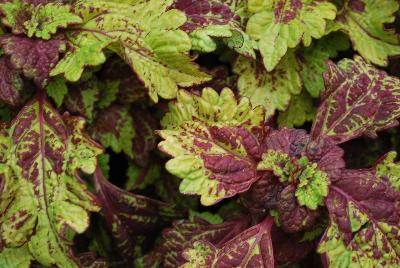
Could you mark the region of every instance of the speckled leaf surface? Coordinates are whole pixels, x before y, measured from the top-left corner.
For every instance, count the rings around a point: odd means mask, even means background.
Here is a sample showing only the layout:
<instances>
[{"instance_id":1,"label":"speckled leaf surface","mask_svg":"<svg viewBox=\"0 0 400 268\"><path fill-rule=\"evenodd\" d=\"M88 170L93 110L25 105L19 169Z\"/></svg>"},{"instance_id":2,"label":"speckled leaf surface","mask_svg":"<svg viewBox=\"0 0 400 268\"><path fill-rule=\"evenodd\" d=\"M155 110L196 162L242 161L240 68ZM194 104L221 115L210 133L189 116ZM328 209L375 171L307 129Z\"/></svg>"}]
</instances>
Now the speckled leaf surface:
<instances>
[{"instance_id":1,"label":"speckled leaf surface","mask_svg":"<svg viewBox=\"0 0 400 268\"><path fill-rule=\"evenodd\" d=\"M337 65L332 62L328 62L328 71L324 73L325 90L322 102L318 109L316 118L313 125L312 132L313 139L319 136L328 136L335 140L336 143L341 143L359 136L364 135L375 137L377 131L383 130L394 126L398 124L397 119L400 115L399 103L400 97L400 82L399 78L390 76L383 71L377 69L371 65L366 63L361 57L356 56L354 60L348 59L341 60Z\"/></svg>"},{"instance_id":2,"label":"speckled leaf surface","mask_svg":"<svg viewBox=\"0 0 400 268\"><path fill-rule=\"evenodd\" d=\"M175 221L172 228L167 229L163 231L161 244L159 251L162 255L162 264L167 268L179 267L185 263L185 259L182 254L187 249L194 243L201 241L207 241L217 246L221 246L228 241L246 229L249 223L248 219L244 218L236 220L228 221L221 223L212 224L206 220L199 217L195 217L191 219Z\"/></svg>"},{"instance_id":3,"label":"speckled leaf surface","mask_svg":"<svg viewBox=\"0 0 400 268\"><path fill-rule=\"evenodd\" d=\"M388 62L388 57L400 54L400 44L399 39L394 30L386 25L393 23L395 18L394 13L398 10L399 6L398 1L392 0L383 0L379 1L371 0L346 0L343 9L331 29L340 29L348 35L353 43L354 49L367 60L377 65L386 66Z\"/></svg>"},{"instance_id":4,"label":"speckled leaf surface","mask_svg":"<svg viewBox=\"0 0 400 268\"><path fill-rule=\"evenodd\" d=\"M89 224L89 211L98 211L98 207L93 196L87 191L85 183L78 176L78 169L88 173L93 173L96 165L96 156L101 153L101 148L83 133L84 122L82 118L67 115L61 116L48 102L43 94L39 93L25 106L7 128L2 128L0 137L2 145L0 153L1 162L0 171L3 179L2 183L0 203L1 215L1 238L3 245L11 250L26 245L32 258L45 265L57 265L63 267L79 267L79 263L73 255L70 247L73 234L85 232Z\"/></svg>"},{"instance_id":5,"label":"speckled leaf surface","mask_svg":"<svg viewBox=\"0 0 400 268\"><path fill-rule=\"evenodd\" d=\"M21 105L22 99L22 94L24 83L22 79L21 75L19 71L15 69L8 57L2 56L0 59L0 100L5 103L11 106L17 106Z\"/></svg>"},{"instance_id":6,"label":"speckled leaf surface","mask_svg":"<svg viewBox=\"0 0 400 268\"><path fill-rule=\"evenodd\" d=\"M273 223L273 218L266 218L264 221L246 230L227 242L220 248L215 247L212 243L205 241L194 242L192 248L186 250L183 255L187 261L182 267L186 268L193 267L205 267L209 268L214 267L254 267L271 268L275 267L274 264L273 251L271 237L271 227Z\"/></svg>"},{"instance_id":7,"label":"speckled leaf surface","mask_svg":"<svg viewBox=\"0 0 400 268\"><path fill-rule=\"evenodd\" d=\"M292 95L301 93L302 87L302 83L300 75L300 67L293 51L287 52L287 54L272 72L267 72L264 67L260 62L249 59L243 57L239 57L234 66L234 71L238 76L238 84L239 94L243 97L249 98L254 106L260 105L265 108L267 116L270 116L274 114L276 110L285 110L288 106Z\"/></svg>"},{"instance_id":8,"label":"speckled leaf surface","mask_svg":"<svg viewBox=\"0 0 400 268\"><path fill-rule=\"evenodd\" d=\"M242 99L239 103L230 89L224 89L220 94L209 88L204 88L200 97L185 91L179 91L177 102L171 102L169 106L170 111L166 114L161 122L163 129L158 134L165 140L158 144L161 150L174 158L166 163L167 170L173 174L183 179L179 189L183 193L200 195L202 204L211 205L223 199L248 190L252 183L258 179L256 167L257 160L260 156L259 140L251 132L252 128L262 125L264 118L264 113L261 107L252 107L248 99Z\"/></svg>"},{"instance_id":9,"label":"speckled leaf surface","mask_svg":"<svg viewBox=\"0 0 400 268\"><path fill-rule=\"evenodd\" d=\"M213 52L217 47L217 43L211 38L218 37L222 38L228 46L234 49L239 53L247 57L255 58L255 53L253 49L253 45L249 37L242 28L240 14L236 14L235 11L236 5L229 6L229 1L205 0L196 1L190 0L176 0L173 7L186 13L187 21L180 27L185 31L189 33L192 40L193 48L205 52Z\"/></svg>"},{"instance_id":10,"label":"speckled leaf surface","mask_svg":"<svg viewBox=\"0 0 400 268\"><path fill-rule=\"evenodd\" d=\"M333 20L336 15L336 9L335 5L327 1L297 0L283 1L285 0L277 0L273 1L266 1L253 10L257 12L249 20L247 27L247 33L254 39L258 41L258 47L263 58L264 64L267 71L272 71L286 53L288 49L297 47L302 40L305 46L309 46L313 38L319 39L325 34L327 21Z\"/></svg>"},{"instance_id":11,"label":"speckled leaf surface","mask_svg":"<svg viewBox=\"0 0 400 268\"><path fill-rule=\"evenodd\" d=\"M369 169L351 170L344 171L340 179L333 181L326 202L331 222L320 243L318 251L324 254L327 264L334 267L346 266L351 267L397 267L400 262L400 253L398 245L400 240L399 231L400 216L398 210L400 199L400 194L392 184L387 173L380 170L385 163L378 163L377 167ZM391 179L398 183L399 177L392 175Z\"/></svg>"},{"instance_id":12,"label":"speckled leaf surface","mask_svg":"<svg viewBox=\"0 0 400 268\"><path fill-rule=\"evenodd\" d=\"M21 36L8 35L0 37L0 44L3 49L5 54L9 56L13 65L16 69L21 70L26 78L32 79L38 87L44 87L48 81L50 71L57 63L59 59L59 53L64 51L65 45L62 40L52 40L46 41L38 39L31 39Z\"/></svg>"},{"instance_id":13,"label":"speckled leaf surface","mask_svg":"<svg viewBox=\"0 0 400 268\"><path fill-rule=\"evenodd\" d=\"M134 237L142 234L150 233L158 228L159 224L165 223L169 219L181 215L174 210L173 205L139 195L136 195L119 188L111 183L104 177L98 167L95 173L95 187L96 195L102 208L101 212L103 215L108 228L112 234L116 246L119 254L127 264L132 263L135 256L135 241Z\"/></svg>"},{"instance_id":14,"label":"speckled leaf surface","mask_svg":"<svg viewBox=\"0 0 400 268\"><path fill-rule=\"evenodd\" d=\"M172 4L172 0L164 1L153 0L144 2L126 3L119 1L79 1L74 4L74 12L83 18L83 24L68 34L69 40L78 48L69 50L66 55L52 71L51 75L63 74L69 81L77 81L80 77L85 65L98 65L105 62L103 49L112 43L119 43L118 49L114 45L114 49L129 64L146 86L153 101L157 102L159 96L169 99L176 97L178 86L191 86L211 79L207 74L199 70L198 66L194 64L188 53L191 48L191 40L185 32L178 28L186 22L186 17L183 12L173 9L168 10Z\"/></svg>"}]
</instances>

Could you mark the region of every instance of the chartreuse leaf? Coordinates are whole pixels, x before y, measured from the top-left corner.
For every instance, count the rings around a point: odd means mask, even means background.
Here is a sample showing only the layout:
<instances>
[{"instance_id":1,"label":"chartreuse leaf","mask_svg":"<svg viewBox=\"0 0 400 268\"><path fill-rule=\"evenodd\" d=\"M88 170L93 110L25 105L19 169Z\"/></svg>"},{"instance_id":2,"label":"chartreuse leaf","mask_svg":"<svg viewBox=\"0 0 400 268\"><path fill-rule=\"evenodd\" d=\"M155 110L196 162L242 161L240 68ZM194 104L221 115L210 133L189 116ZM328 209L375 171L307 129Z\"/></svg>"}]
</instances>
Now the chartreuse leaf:
<instances>
[{"instance_id":1,"label":"chartreuse leaf","mask_svg":"<svg viewBox=\"0 0 400 268\"><path fill-rule=\"evenodd\" d=\"M213 244L207 241L197 241L193 243L193 247L184 251L183 255L187 262L181 266L185 268L198 267L212 268L221 267L261 267L265 268L270 267L274 267L274 260L271 236L271 228L273 223L273 219L269 217L262 222L246 230L227 242L220 248L215 247Z\"/></svg>"},{"instance_id":2,"label":"chartreuse leaf","mask_svg":"<svg viewBox=\"0 0 400 268\"><path fill-rule=\"evenodd\" d=\"M5 268L29 268L31 263L32 258L26 245L25 245L15 249L9 249L7 248L3 250L0 254L0 267Z\"/></svg>"},{"instance_id":3,"label":"chartreuse leaf","mask_svg":"<svg viewBox=\"0 0 400 268\"><path fill-rule=\"evenodd\" d=\"M325 89L323 101L320 105L311 132L314 139L320 136L329 136L337 143L341 143L364 134L374 137L377 131L383 130L397 125L397 119L400 115L400 80L396 77L392 77L368 64L361 57L356 56L354 60L348 59L341 60L336 66L333 62L328 62L328 71L324 73Z\"/></svg>"},{"instance_id":4,"label":"chartreuse leaf","mask_svg":"<svg viewBox=\"0 0 400 268\"><path fill-rule=\"evenodd\" d=\"M267 72L261 63L244 57L239 57L234 66L234 71L239 77L238 82L239 94L250 99L253 105L261 105L265 108L267 116L270 116L274 114L276 110L285 110L289 104L292 94L300 94L302 87L301 78L299 73L300 69L296 58L293 51L289 51L273 72Z\"/></svg>"},{"instance_id":5,"label":"chartreuse leaf","mask_svg":"<svg viewBox=\"0 0 400 268\"><path fill-rule=\"evenodd\" d=\"M390 29L384 25L395 22L395 18L394 14L400 6L396 0L383 0L379 1L371 0L346 0L344 7L337 19L332 27L334 29L339 29L348 34L353 44L354 49L360 53L364 58L373 63L382 66L386 66L388 62L388 57L400 54L400 43L394 29Z\"/></svg>"},{"instance_id":6,"label":"chartreuse leaf","mask_svg":"<svg viewBox=\"0 0 400 268\"><path fill-rule=\"evenodd\" d=\"M241 29L241 16L234 11L240 12L242 9L233 2L231 7L228 1L206 0L194 1L196 2L185 0L176 0L174 6L176 9L181 10L187 15L187 21L181 28L190 34L193 45L193 49L205 52L212 52L217 48L217 44L213 38L214 37L222 38L228 46L234 49L239 53L245 56L255 58L255 53L253 49L253 45L248 35Z\"/></svg>"},{"instance_id":7,"label":"chartreuse leaf","mask_svg":"<svg viewBox=\"0 0 400 268\"><path fill-rule=\"evenodd\" d=\"M171 8L172 0L165 1L151 0L143 2L129 3L123 3L119 1L112 1L82 0L75 3L75 12L81 14L84 22L80 27L68 34L70 41L77 46L68 51L66 55L52 71L51 75L64 74L67 80L75 81L80 78L84 65L99 65L105 61L105 54L101 51L111 43L117 44L111 47L131 66L148 89L150 97L156 102L159 95L164 98L171 99L176 97L178 86L191 86L209 80L209 76L201 71L188 54L191 48L191 40L185 32L178 28L186 22L186 17L183 12Z\"/></svg>"},{"instance_id":8,"label":"chartreuse leaf","mask_svg":"<svg viewBox=\"0 0 400 268\"><path fill-rule=\"evenodd\" d=\"M318 169L317 163L310 163L306 157L298 158L300 159L293 158L284 152L272 150L268 150L263 156L262 160L257 167L258 170L266 170L273 171L274 174L279 177L280 181L284 183L291 183L296 184L296 188L295 195L300 205L308 207L310 209L315 210L318 206L323 204L323 198L328 195L328 187L330 183L328 175L324 172Z\"/></svg>"},{"instance_id":9,"label":"chartreuse leaf","mask_svg":"<svg viewBox=\"0 0 400 268\"><path fill-rule=\"evenodd\" d=\"M9 2L4 2L0 4L0 8L4 14L3 22L8 26L13 28L13 33L25 33L30 37L35 36L47 40L51 38L51 35L56 33L58 28L66 28L68 25L81 23L83 19L71 12L69 5L64 5L61 3L45 3L47 4L40 3L36 5L28 1L18 0L14 0Z\"/></svg>"},{"instance_id":10,"label":"chartreuse leaf","mask_svg":"<svg viewBox=\"0 0 400 268\"><path fill-rule=\"evenodd\" d=\"M2 184L0 202L1 235L2 244L10 250L21 250L20 246L26 246L31 258L46 266L56 265L60 267L79 267L77 260L74 256L70 247L74 233L83 233L89 225L89 212L100 210L94 201L94 197L88 192L85 184L77 175L78 170L88 173L93 173L96 165L96 156L101 153L101 148L83 133L84 123L83 119L66 115L62 117L51 106L45 98L43 93L38 93L21 111L8 127L2 129L0 139L2 144L0 154L0 172L3 180Z\"/></svg>"},{"instance_id":11,"label":"chartreuse leaf","mask_svg":"<svg viewBox=\"0 0 400 268\"><path fill-rule=\"evenodd\" d=\"M65 78L61 76L56 76L50 81L46 87L46 89L48 96L52 98L54 101L57 107L60 107L63 102L64 98L68 91L68 89Z\"/></svg>"},{"instance_id":12,"label":"chartreuse leaf","mask_svg":"<svg viewBox=\"0 0 400 268\"><path fill-rule=\"evenodd\" d=\"M310 95L305 92L301 93L303 94L297 95L292 95L290 103L288 107L285 111L279 113L277 120L279 127L297 127L301 126L308 121L312 121L314 117L316 112L316 108L314 106L313 101Z\"/></svg>"},{"instance_id":13,"label":"chartreuse leaf","mask_svg":"<svg viewBox=\"0 0 400 268\"><path fill-rule=\"evenodd\" d=\"M300 74L305 88L312 97L319 97L320 92L324 90L323 74L327 69L326 61L337 56L337 52L340 51L347 50L350 46L349 40L347 38L342 32L336 32L322 38L316 42L313 46L302 48L300 51L298 59L299 59L301 70Z\"/></svg>"},{"instance_id":14,"label":"chartreuse leaf","mask_svg":"<svg viewBox=\"0 0 400 268\"><path fill-rule=\"evenodd\" d=\"M30 6L31 18L24 22L24 26L27 31L27 35L30 37L35 36L47 40L51 38L51 34L55 34L58 28L65 28L71 24L77 24L82 22L82 19L77 15L71 13L69 5L62 5L58 3L49 3L44 5Z\"/></svg>"},{"instance_id":15,"label":"chartreuse leaf","mask_svg":"<svg viewBox=\"0 0 400 268\"><path fill-rule=\"evenodd\" d=\"M159 131L159 135L165 140L158 144L161 150L174 158L166 163L167 170L173 174L183 179L180 185L180 192L187 194L194 194L201 195L201 202L205 205L211 205L223 199L245 191L258 177L254 160L260 157L258 141L250 131L264 122L264 113L261 107L253 108L248 99L244 98L238 102L230 89L224 89L220 95L210 88L204 88L200 97L185 91L180 91L177 98L177 102L170 102L169 111L160 122L164 130Z\"/></svg>"},{"instance_id":16,"label":"chartreuse leaf","mask_svg":"<svg viewBox=\"0 0 400 268\"><path fill-rule=\"evenodd\" d=\"M335 5L326 1L298 0L292 0L288 1L282 0L274 0L272 5L271 1L266 2L268 3L253 6L253 10L259 11L251 17L247 25L247 32L253 39L258 41L258 47L262 55L265 67L268 71L272 71L286 53L289 48L295 48L303 39L303 45L308 46L311 44L312 38L320 38L325 34L326 26L326 22L335 18L336 14L336 9Z\"/></svg>"},{"instance_id":17,"label":"chartreuse leaf","mask_svg":"<svg viewBox=\"0 0 400 268\"><path fill-rule=\"evenodd\" d=\"M400 199L400 194L391 184L385 175L382 176L382 166L377 168L344 171L340 180L335 181L331 186L326 202L331 222L321 241L317 252L325 254L326 263L331 267L398 267L400 263L400 250L399 246L400 236L400 220L398 206ZM396 176L397 183L400 178Z\"/></svg>"}]
</instances>

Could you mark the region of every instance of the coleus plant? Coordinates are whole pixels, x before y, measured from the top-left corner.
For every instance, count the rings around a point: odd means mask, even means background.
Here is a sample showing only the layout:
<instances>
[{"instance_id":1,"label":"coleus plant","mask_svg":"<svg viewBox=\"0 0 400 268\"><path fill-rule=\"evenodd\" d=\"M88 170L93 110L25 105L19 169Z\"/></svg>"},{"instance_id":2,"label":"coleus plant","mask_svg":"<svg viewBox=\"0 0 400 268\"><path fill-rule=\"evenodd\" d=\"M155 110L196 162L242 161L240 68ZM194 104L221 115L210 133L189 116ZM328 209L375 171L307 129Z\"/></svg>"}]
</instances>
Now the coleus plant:
<instances>
[{"instance_id":1,"label":"coleus plant","mask_svg":"<svg viewBox=\"0 0 400 268\"><path fill-rule=\"evenodd\" d=\"M396 31L399 3L394 0L131 0L0 0L0 79L0 267L269 267L400 267L400 164L396 160L396 151L399 147L397 121L400 116L400 79L395 56L400 55L400 44ZM367 148L359 148L362 142L372 145Z\"/></svg>"}]
</instances>

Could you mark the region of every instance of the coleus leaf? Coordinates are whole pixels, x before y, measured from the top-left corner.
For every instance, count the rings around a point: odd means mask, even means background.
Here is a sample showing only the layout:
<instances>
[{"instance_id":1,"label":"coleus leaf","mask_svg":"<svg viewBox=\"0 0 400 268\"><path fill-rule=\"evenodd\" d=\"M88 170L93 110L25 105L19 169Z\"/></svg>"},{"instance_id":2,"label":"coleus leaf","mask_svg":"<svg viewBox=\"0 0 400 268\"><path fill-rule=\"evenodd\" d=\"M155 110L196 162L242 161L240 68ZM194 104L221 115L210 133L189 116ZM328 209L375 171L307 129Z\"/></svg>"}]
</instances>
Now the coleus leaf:
<instances>
[{"instance_id":1,"label":"coleus leaf","mask_svg":"<svg viewBox=\"0 0 400 268\"><path fill-rule=\"evenodd\" d=\"M193 243L201 241L207 241L217 246L221 246L226 242L233 238L240 233L245 230L249 223L249 219L243 218L216 224L212 224L203 218L197 217L191 218L193 219L175 221L172 228L166 229L163 232L162 237L163 239L159 248L157 251L162 254L162 261L163 267L169 268L178 267L185 263L185 259L182 255L183 252L190 247Z\"/></svg>"},{"instance_id":2,"label":"coleus leaf","mask_svg":"<svg viewBox=\"0 0 400 268\"><path fill-rule=\"evenodd\" d=\"M324 254L325 261L329 266L376 267L396 267L400 264L399 238L399 231L400 216L398 208L400 201L400 192L395 188L400 178L388 172L393 163L390 155L388 159L384 159L378 162L376 166L370 169L348 170L343 171L341 178L333 181L326 202L331 222L320 243L318 251Z\"/></svg>"},{"instance_id":3,"label":"coleus leaf","mask_svg":"<svg viewBox=\"0 0 400 268\"><path fill-rule=\"evenodd\" d=\"M100 168L97 168L94 178L95 191L101 205L102 209L101 211L105 219L107 226L111 232L117 247L122 258L128 263L132 263L135 253L135 245L133 237L139 235L143 235L155 230L161 225L174 217L183 216L174 210L173 205L169 204L142 196L133 194L123 190L112 184L105 178L101 172Z\"/></svg>"},{"instance_id":4,"label":"coleus leaf","mask_svg":"<svg viewBox=\"0 0 400 268\"><path fill-rule=\"evenodd\" d=\"M264 114L262 107L252 107L248 99L243 98L238 103L232 91L226 88L222 91L220 95L210 88L204 88L200 97L185 91L178 92L177 102L170 102L169 111L164 117L161 122L163 129L157 133L165 140L159 143L159 149L174 158L166 163L166 167L169 172L183 179L180 185L180 192L187 194L194 194L201 195L201 204L206 205L211 205L223 199L248 190L252 183L258 179L259 175L256 170L257 159L261 156L259 142L251 130L263 124Z\"/></svg>"},{"instance_id":5,"label":"coleus leaf","mask_svg":"<svg viewBox=\"0 0 400 268\"><path fill-rule=\"evenodd\" d=\"M0 59L0 100L5 103L11 106L19 106L22 102L22 92L24 88L24 83L19 71L15 69L10 60L9 57L3 56Z\"/></svg>"},{"instance_id":6,"label":"coleus leaf","mask_svg":"<svg viewBox=\"0 0 400 268\"><path fill-rule=\"evenodd\" d=\"M29 252L28 247L29 246L24 245L24 246L17 248L13 249L9 249L7 248L0 252L0 266L4 268L29 268L32 260L32 258Z\"/></svg>"},{"instance_id":7,"label":"coleus leaf","mask_svg":"<svg viewBox=\"0 0 400 268\"><path fill-rule=\"evenodd\" d=\"M239 57L235 63L234 68L234 72L239 76L238 83L239 94L244 97L248 97L254 106L261 105L265 108L267 116L270 116L274 114L276 110L285 110L289 104L292 94L299 94L302 88L302 84L300 74L300 68L293 51L290 50L273 72L267 72L261 63L257 61L247 59L243 57Z\"/></svg>"},{"instance_id":8,"label":"coleus leaf","mask_svg":"<svg viewBox=\"0 0 400 268\"><path fill-rule=\"evenodd\" d=\"M328 71L324 73L325 89L323 101L319 107L313 126L311 133L313 138L324 136L330 137L337 143L341 143L364 134L368 136L376 137L376 132L382 130L398 125L397 119L400 115L399 103L400 93L400 81L397 77L392 77L368 64L361 57L356 56L354 60L346 59L340 61L337 66L332 62L328 62Z\"/></svg>"},{"instance_id":9,"label":"coleus leaf","mask_svg":"<svg viewBox=\"0 0 400 268\"><path fill-rule=\"evenodd\" d=\"M226 1L208 0L193 1L191 0L177 0L173 7L184 12L188 19L180 28L189 33L195 50L199 50L203 52L212 52L217 48L217 44L211 37L221 37L226 42L228 46L234 49L239 53L247 57L255 58L255 54L252 43L248 35L241 28L240 16L234 12Z\"/></svg>"},{"instance_id":10,"label":"coleus leaf","mask_svg":"<svg viewBox=\"0 0 400 268\"><path fill-rule=\"evenodd\" d=\"M394 29L389 29L386 25L394 22L395 18L394 13L398 10L399 6L398 2L394 0L384 0L380 1L368 0L346 0L343 8L340 14L334 24L330 27L335 30L339 29L348 34L353 44L354 49L364 58L373 63L382 66L386 66L388 62L388 57L400 54L400 43Z\"/></svg>"},{"instance_id":11,"label":"coleus leaf","mask_svg":"<svg viewBox=\"0 0 400 268\"><path fill-rule=\"evenodd\" d=\"M53 264L63 267L79 267L79 262L73 255L70 245L75 232L80 233L84 232L89 224L89 217L88 212L99 210L94 197L87 191L85 183L78 177L78 169L88 173L94 172L97 160L96 156L101 153L101 148L83 133L84 125L84 119L67 115L61 116L53 109L44 96L43 92L39 92L20 112L7 128L2 128L0 138L3 145L0 152L1 159L0 172L3 178L2 183L0 200L1 238L3 245L11 250L17 250L21 246L26 245L32 258L44 265L49 266Z\"/></svg>"},{"instance_id":12,"label":"coleus leaf","mask_svg":"<svg viewBox=\"0 0 400 268\"><path fill-rule=\"evenodd\" d=\"M272 71L286 53L289 48L296 48L302 39L304 46L309 46L313 38L321 38L325 33L327 21L335 19L336 13L336 6L326 1L298 0L282 1L284 0L274 0L272 5L272 1L267 1L268 4L257 13L250 17L247 27L247 33L254 39L258 41L258 47L263 58L264 64L267 71Z\"/></svg>"},{"instance_id":13,"label":"coleus leaf","mask_svg":"<svg viewBox=\"0 0 400 268\"><path fill-rule=\"evenodd\" d=\"M10 56L11 62L16 69L21 70L26 78L33 79L36 85L43 88L47 83L51 69L55 66L59 59L59 53L65 51L65 45L63 41L57 39L46 41L38 39L32 39L21 36L11 35L5 35L0 38L0 44L2 47L5 54Z\"/></svg>"},{"instance_id":14,"label":"coleus leaf","mask_svg":"<svg viewBox=\"0 0 400 268\"><path fill-rule=\"evenodd\" d=\"M67 86L65 78L61 76L57 76L50 80L47 86L46 87L46 91L49 97L51 97L54 101L57 107L60 107L62 104L65 96L68 92L68 86Z\"/></svg>"},{"instance_id":15,"label":"coleus leaf","mask_svg":"<svg viewBox=\"0 0 400 268\"><path fill-rule=\"evenodd\" d=\"M271 237L271 229L273 222L273 218L266 218L264 221L246 230L227 242L220 248L218 248L208 241L197 241L193 243L193 247L184 251L183 256L187 261L182 267L188 268L191 267L205 267L209 268L214 267L274 267L274 261Z\"/></svg>"},{"instance_id":16,"label":"coleus leaf","mask_svg":"<svg viewBox=\"0 0 400 268\"><path fill-rule=\"evenodd\" d=\"M303 91L300 95L292 95L290 103L286 111L280 112L278 116L277 121L279 127L297 127L302 126L305 122L314 120L316 109L314 106L313 101L310 95Z\"/></svg>"},{"instance_id":17,"label":"coleus leaf","mask_svg":"<svg viewBox=\"0 0 400 268\"><path fill-rule=\"evenodd\" d=\"M2 22L6 25L12 28L14 34L24 33L31 37L35 36L47 40L51 38L51 35L56 33L58 28L66 28L68 25L80 23L82 22L81 18L70 11L70 6L59 3L43 3L33 4L28 1L22 0L14 0L9 2L4 2L0 4L0 8L4 16Z\"/></svg>"},{"instance_id":18,"label":"coleus leaf","mask_svg":"<svg viewBox=\"0 0 400 268\"><path fill-rule=\"evenodd\" d=\"M97 116L90 129L90 132L93 138L100 141L101 144L105 147L111 147L114 152L118 153L123 152L132 158L134 157L133 144L133 140L135 136L135 129L133 119L129 111L128 107L115 104L106 109L100 111Z\"/></svg>"},{"instance_id":19,"label":"coleus leaf","mask_svg":"<svg viewBox=\"0 0 400 268\"><path fill-rule=\"evenodd\" d=\"M67 110L72 113L81 115L88 119L89 123L93 120L95 115L95 105L99 98L99 87L97 79L91 79L84 82L72 84L68 89L68 94L66 94L63 103ZM62 83L61 85L61 90L63 90ZM59 87L56 89L60 89Z\"/></svg>"},{"instance_id":20,"label":"coleus leaf","mask_svg":"<svg viewBox=\"0 0 400 268\"><path fill-rule=\"evenodd\" d=\"M326 61L337 56L339 51L347 50L350 46L348 39L343 33L335 32L318 40L315 44L309 47L302 48L297 55L301 68L301 77L305 88L312 97L319 97L320 93L324 88L323 74L327 69Z\"/></svg>"},{"instance_id":21,"label":"coleus leaf","mask_svg":"<svg viewBox=\"0 0 400 268\"><path fill-rule=\"evenodd\" d=\"M138 110L132 112L133 123L136 135L133 139L133 149L135 160L135 162L141 166L145 166L149 164L150 158L150 154L157 146L157 137L155 132L159 125L157 121L148 111L144 110Z\"/></svg>"},{"instance_id":22,"label":"coleus leaf","mask_svg":"<svg viewBox=\"0 0 400 268\"><path fill-rule=\"evenodd\" d=\"M120 56L124 58L146 86L153 101L157 102L159 96L169 99L176 97L178 86L191 86L211 79L208 75L200 71L188 54L191 48L191 41L187 34L178 28L186 22L185 14L175 9L168 10L172 4L173 0L163 1L153 0L133 4L123 3L119 1L93 1L77 1L74 6L74 12L81 15L85 22L67 35L71 42L78 47L68 51L66 55L52 71L51 75L64 74L68 81L76 81L80 78L84 65L99 65L105 61L105 54L101 51L111 43L118 43L119 46L112 46Z\"/></svg>"},{"instance_id":23,"label":"coleus leaf","mask_svg":"<svg viewBox=\"0 0 400 268\"><path fill-rule=\"evenodd\" d=\"M270 207L277 211L280 224L284 231L291 233L309 229L315 222L318 211L316 211L319 206L323 206L323 200L328 194L330 180L340 177L341 171L344 167L344 162L342 158L344 153L342 149L335 145L333 141L329 139L320 139L313 142L309 136L304 130L288 129L284 129L273 131L268 135L265 141L265 145L267 149L258 165L258 170L263 171L271 171L277 176L284 187L275 198L276 202L275 206Z\"/></svg>"}]
</instances>

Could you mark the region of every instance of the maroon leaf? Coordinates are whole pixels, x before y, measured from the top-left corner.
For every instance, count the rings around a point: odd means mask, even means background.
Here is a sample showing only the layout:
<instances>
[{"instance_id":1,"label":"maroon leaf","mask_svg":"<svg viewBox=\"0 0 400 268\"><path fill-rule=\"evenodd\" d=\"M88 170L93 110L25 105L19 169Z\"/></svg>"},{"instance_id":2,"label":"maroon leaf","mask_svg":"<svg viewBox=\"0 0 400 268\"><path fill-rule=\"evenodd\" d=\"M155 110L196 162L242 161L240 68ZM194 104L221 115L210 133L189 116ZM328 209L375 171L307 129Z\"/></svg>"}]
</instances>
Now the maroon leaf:
<instances>
[{"instance_id":1,"label":"maroon leaf","mask_svg":"<svg viewBox=\"0 0 400 268\"><path fill-rule=\"evenodd\" d=\"M326 136L330 137L338 144L360 136L364 134L372 137L376 137L376 132L382 130L398 125L397 119L400 115L400 81L398 78L389 76L383 71L379 70L368 64L361 57L356 56L354 60L346 59L340 61L337 66L332 62L328 60L328 71L324 73L324 80L326 90L323 95L323 101L318 110L311 133L314 140L320 136Z\"/></svg>"},{"instance_id":2,"label":"maroon leaf","mask_svg":"<svg viewBox=\"0 0 400 268\"><path fill-rule=\"evenodd\" d=\"M19 73L13 66L9 58L4 56L0 58L0 100L12 106L17 106L21 104L21 92L23 89L23 81Z\"/></svg>"},{"instance_id":3,"label":"maroon leaf","mask_svg":"<svg viewBox=\"0 0 400 268\"><path fill-rule=\"evenodd\" d=\"M22 36L12 35L6 35L0 38L0 42L5 54L10 56L11 62L15 68L22 71L25 77L33 80L37 86L44 87L47 83L51 69L56 65L59 59L59 53L64 51L65 47L64 42L56 39L47 41L37 39L33 39Z\"/></svg>"},{"instance_id":4,"label":"maroon leaf","mask_svg":"<svg viewBox=\"0 0 400 268\"><path fill-rule=\"evenodd\" d=\"M397 246L400 240L400 214L399 210L400 202L400 193L398 189L398 175L392 171L390 165L381 161L374 167L369 169L343 170L341 178L333 181L326 202L331 221L330 226L321 241L319 251L324 254L325 262L333 266L337 265L339 259L359 265L369 263L374 267L397 267L400 263L400 252Z\"/></svg>"},{"instance_id":5,"label":"maroon leaf","mask_svg":"<svg viewBox=\"0 0 400 268\"><path fill-rule=\"evenodd\" d=\"M101 212L104 216L106 224L112 235L121 256L127 263L132 262L135 251L134 237L140 235L144 235L157 229L170 219L181 215L175 212L172 205L167 204L160 201L127 192L110 183L102 174L98 166L95 173L94 180L95 192L102 208Z\"/></svg>"},{"instance_id":6,"label":"maroon leaf","mask_svg":"<svg viewBox=\"0 0 400 268\"><path fill-rule=\"evenodd\" d=\"M191 32L197 29L205 27L209 25L225 25L233 21L240 22L240 17L235 14L230 8L221 1L211 0L177 0L174 5L174 8L184 11L188 19L185 24L181 27L184 31Z\"/></svg>"},{"instance_id":7,"label":"maroon leaf","mask_svg":"<svg viewBox=\"0 0 400 268\"><path fill-rule=\"evenodd\" d=\"M245 229L249 223L249 219L243 218L233 221L224 222L220 224L212 224L200 218L195 218L192 220L184 220L174 221L172 229L166 229L163 233L163 241L159 250L163 255L163 267L168 268L178 267L186 262L182 255L183 251L190 247L193 242L200 241L207 241L217 246L222 246L223 244L237 235Z\"/></svg>"},{"instance_id":8,"label":"maroon leaf","mask_svg":"<svg viewBox=\"0 0 400 268\"><path fill-rule=\"evenodd\" d=\"M138 111L133 111L133 118L134 126L136 134L133 140L133 149L135 156L135 162L139 165L143 167L148 165L149 161L149 156L150 152L156 148L157 143L157 138L155 134L155 130L158 129L158 123L149 111L142 110Z\"/></svg>"},{"instance_id":9,"label":"maroon leaf","mask_svg":"<svg viewBox=\"0 0 400 268\"><path fill-rule=\"evenodd\" d=\"M227 242L221 247L219 248L208 241L198 241L193 243L193 247L185 251L183 255L187 262L183 267L200 267L200 265L204 265L204 267L216 267L220 268L237 267L249 267L272 268L274 267L274 260L271 236L271 229L273 222L273 218L266 218L263 222L246 230Z\"/></svg>"}]
</instances>

